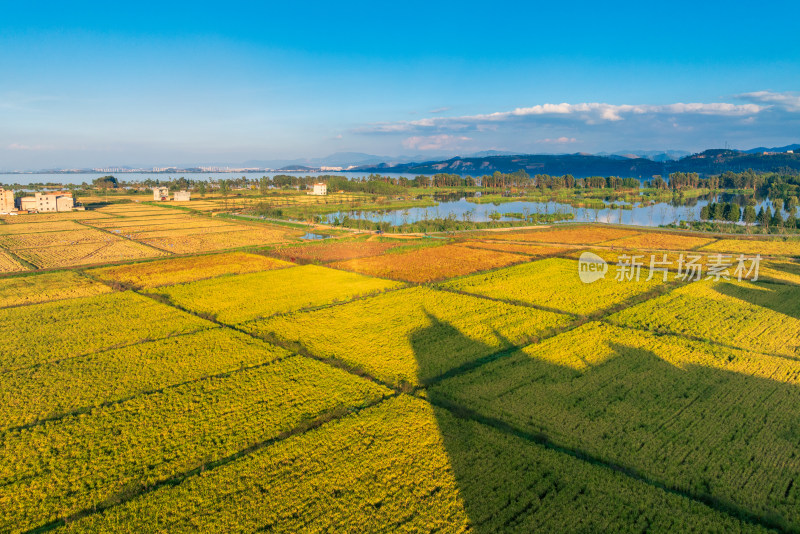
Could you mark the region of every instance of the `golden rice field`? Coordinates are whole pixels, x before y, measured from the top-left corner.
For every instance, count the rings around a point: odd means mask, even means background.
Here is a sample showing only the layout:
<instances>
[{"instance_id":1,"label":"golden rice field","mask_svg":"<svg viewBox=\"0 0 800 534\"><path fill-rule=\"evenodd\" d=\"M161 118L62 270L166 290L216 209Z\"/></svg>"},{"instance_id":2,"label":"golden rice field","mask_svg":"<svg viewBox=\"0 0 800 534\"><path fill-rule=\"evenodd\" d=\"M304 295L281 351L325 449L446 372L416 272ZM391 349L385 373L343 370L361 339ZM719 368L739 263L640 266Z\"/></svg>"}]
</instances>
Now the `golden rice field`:
<instances>
[{"instance_id":1,"label":"golden rice field","mask_svg":"<svg viewBox=\"0 0 800 534\"><path fill-rule=\"evenodd\" d=\"M282 244L296 241L305 232L276 226L266 226L262 228L243 229L239 231L216 233L153 237L142 239L142 243L171 253L182 254L257 246Z\"/></svg>"},{"instance_id":2,"label":"golden rice field","mask_svg":"<svg viewBox=\"0 0 800 534\"><path fill-rule=\"evenodd\" d=\"M554 227L539 230L523 231L495 232L482 236L483 239L491 240L533 242L565 244L594 244L615 239L633 236L640 233L639 231L593 225L584 225L580 226L570 226L562 228Z\"/></svg>"},{"instance_id":3,"label":"golden rice field","mask_svg":"<svg viewBox=\"0 0 800 534\"><path fill-rule=\"evenodd\" d=\"M5 278L0 278L0 308L58 300L98 295L112 291L107 285L92 280L85 276L73 271L59 271L46 273Z\"/></svg>"},{"instance_id":4,"label":"golden rice field","mask_svg":"<svg viewBox=\"0 0 800 534\"><path fill-rule=\"evenodd\" d=\"M502 532L513 523L515 531L622 532L627 530L761 532L766 530L619 473L578 459L481 424L451 415L448 411L409 396L401 396L284 441L173 486L166 486L103 512L83 517L59 530L71 532L229 531L235 524L237 530L287 532L397 530L399 520L405 532Z\"/></svg>"},{"instance_id":5,"label":"golden rice field","mask_svg":"<svg viewBox=\"0 0 800 534\"><path fill-rule=\"evenodd\" d=\"M154 288L159 286L181 284L225 275L257 272L288 267L294 265L288 262L260 255L240 252L232 252L221 254L183 257L174 259L154 261L109 267L102 267L88 271L90 275L109 282L117 282L142 288Z\"/></svg>"},{"instance_id":6,"label":"golden rice field","mask_svg":"<svg viewBox=\"0 0 800 534\"><path fill-rule=\"evenodd\" d=\"M790 408L800 400L800 361L725 348L674 336L663 336L597 323L591 323L524 349L508 359L495 361L480 369L443 382L430 390L431 398L467 405L486 417L497 417L525 431L542 433L558 446L580 451L598 461L627 466L645 478L687 494L710 495L757 515L776 513L788 526L800 522L800 495L792 483L800 474L795 410Z\"/></svg>"},{"instance_id":7,"label":"golden rice field","mask_svg":"<svg viewBox=\"0 0 800 534\"><path fill-rule=\"evenodd\" d=\"M578 265L576 261L562 258L548 258L486 273L474 275L443 283L442 287L467 293L543 307L577 315L592 315L615 307L629 300L656 289L663 285L663 277L655 277L647 282L647 271L638 281L634 280L619 282L615 280L614 267L610 268L606 277L591 284L583 284L578 276Z\"/></svg>"},{"instance_id":8,"label":"golden rice field","mask_svg":"<svg viewBox=\"0 0 800 534\"><path fill-rule=\"evenodd\" d=\"M705 252L718 252L742 254L769 256L794 257L800 257L800 239L796 238L788 238L784 240L776 239L721 239L700 249Z\"/></svg>"},{"instance_id":9,"label":"golden rice field","mask_svg":"<svg viewBox=\"0 0 800 534\"><path fill-rule=\"evenodd\" d=\"M702 339L722 345L766 353L800 358L800 287L792 285L730 281L701 281L678 288L667 294L622 311L608 318L616 324Z\"/></svg>"},{"instance_id":10,"label":"golden rice field","mask_svg":"<svg viewBox=\"0 0 800 534\"><path fill-rule=\"evenodd\" d=\"M212 279L160 288L156 292L167 297L172 303L195 312L212 315L223 324L238 324L251 320L311 307L323 306L399 287L403 284L313 265L302 266Z\"/></svg>"},{"instance_id":11,"label":"golden rice field","mask_svg":"<svg viewBox=\"0 0 800 534\"><path fill-rule=\"evenodd\" d=\"M85 229L86 227L72 220L58 220L47 222L35 222L15 224L4 224L0 225L0 235L24 234L42 232L56 232Z\"/></svg>"},{"instance_id":12,"label":"golden rice field","mask_svg":"<svg viewBox=\"0 0 800 534\"><path fill-rule=\"evenodd\" d=\"M284 315L270 319L245 323L242 328L254 334L301 346L319 357L334 358L393 385L424 383L449 371L515 345L520 345L570 323L573 318L569 316L421 287L391 292L372 298L304 313Z\"/></svg>"},{"instance_id":13,"label":"golden rice field","mask_svg":"<svg viewBox=\"0 0 800 534\"><path fill-rule=\"evenodd\" d=\"M135 260L163 256L168 253L135 242L109 235L106 241L85 243L74 245L47 246L40 248L33 248L15 249L14 251L18 256L42 269L56 268L72 266L99 264L129 260Z\"/></svg>"},{"instance_id":14,"label":"golden rice field","mask_svg":"<svg viewBox=\"0 0 800 534\"><path fill-rule=\"evenodd\" d=\"M441 245L422 248L408 252L368 257L333 263L334 267L378 277L421 283L435 281L480 271L488 270L526 261L526 256L489 250L475 249L453 245Z\"/></svg>"},{"instance_id":15,"label":"golden rice field","mask_svg":"<svg viewBox=\"0 0 800 534\"><path fill-rule=\"evenodd\" d=\"M607 246L615 248L619 247L642 250L676 250L691 251L714 242L714 238L673 234L665 232L647 232L638 235L616 239L601 243L602 246Z\"/></svg>"},{"instance_id":16,"label":"golden rice field","mask_svg":"<svg viewBox=\"0 0 800 534\"><path fill-rule=\"evenodd\" d=\"M570 532L800 532L800 262L789 258L794 241L735 239L714 240L704 234L656 232L586 224L506 232L468 232L446 240L365 236L301 243L299 228L222 220L167 207L119 203L90 212L33 216L0 226L0 273L6 250L44 271L0 274L0 532L443 532L447 533ZM758 282L674 281L679 256L698 256L705 273L719 254L779 256L761 262ZM609 262L605 278L582 283L577 258L590 250ZM671 261L668 284L658 275L646 281L652 253ZM617 275L626 256L641 256L640 281ZM298 205L321 200L294 194L270 197L270 202ZM213 209L224 200L213 198L186 203L192 210ZM8 252L8 270L27 270Z\"/></svg>"},{"instance_id":17,"label":"golden rice field","mask_svg":"<svg viewBox=\"0 0 800 534\"><path fill-rule=\"evenodd\" d=\"M0 250L0 273L8 273L13 272L24 271L28 269L19 262L12 256L7 252L1 249Z\"/></svg>"},{"instance_id":18,"label":"golden rice field","mask_svg":"<svg viewBox=\"0 0 800 534\"><path fill-rule=\"evenodd\" d=\"M99 212L101 211L75 211L71 212L47 213L14 215L0 215L0 222L7 224L42 223L46 222L63 221L67 220L86 221L107 218L111 216L110 214Z\"/></svg>"}]
</instances>

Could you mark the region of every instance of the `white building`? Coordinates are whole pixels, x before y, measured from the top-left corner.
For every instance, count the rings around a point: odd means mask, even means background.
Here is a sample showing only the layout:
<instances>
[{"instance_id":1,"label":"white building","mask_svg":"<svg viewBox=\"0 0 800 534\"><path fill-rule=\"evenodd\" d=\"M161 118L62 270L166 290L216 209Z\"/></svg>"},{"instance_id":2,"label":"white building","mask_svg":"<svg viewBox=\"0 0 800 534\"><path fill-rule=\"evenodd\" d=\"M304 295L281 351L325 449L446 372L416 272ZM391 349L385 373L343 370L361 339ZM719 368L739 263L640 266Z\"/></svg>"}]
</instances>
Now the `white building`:
<instances>
[{"instance_id":1,"label":"white building","mask_svg":"<svg viewBox=\"0 0 800 534\"><path fill-rule=\"evenodd\" d=\"M189 191L178 191L174 193L174 201L178 202L183 201L190 201L190 195L191 195Z\"/></svg>"},{"instance_id":2,"label":"white building","mask_svg":"<svg viewBox=\"0 0 800 534\"><path fill-rule=\"evenodd\" d=\"M15 211L15 203L14 194L12 190L6 190L0 187L0 213L10 213Z\"/></svg>"},{"instance_id":3,"label":"white building","mask_svg":"<svg viewBox=\"0 0 800 534\"><path fill-rule=\"evenodd\" d=\"M169 192L167 187L153 187L153 197L154 201L169 201Z\"/></svg>"},{"instance_id":4,"label":"white building","mask_svg":"<svg viewBox=\"0 0 800 534\"><path fill-rule=\"evenodd\" d=\"M71 192L62 192L42 193L36 192L33 197L22 197L20 200L20 209L26 211L39 213L52 212L63 212L72 211L74 206L74 201Z\"/></svg>"},{"instance_id":5,"label":"white building","mask_svg":"<svg viewBox=\"0 0 800 534\"><path fill-rule=\"evenodd\" d=\"M318 183L313 185L313 190L308 194L320 196L324 196L327 195L327 185L323 183Z\"/></svg>"}]
</instances>

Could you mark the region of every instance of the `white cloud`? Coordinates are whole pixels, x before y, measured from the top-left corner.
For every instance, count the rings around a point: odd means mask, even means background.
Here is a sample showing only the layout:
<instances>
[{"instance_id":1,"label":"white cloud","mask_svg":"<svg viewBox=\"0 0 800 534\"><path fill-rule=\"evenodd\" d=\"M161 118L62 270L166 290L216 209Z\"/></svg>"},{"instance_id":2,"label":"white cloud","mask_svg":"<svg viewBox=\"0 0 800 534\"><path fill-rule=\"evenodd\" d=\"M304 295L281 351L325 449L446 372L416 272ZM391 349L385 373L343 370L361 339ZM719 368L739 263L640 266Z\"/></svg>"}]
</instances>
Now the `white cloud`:
<instances>
[{"instance_id":1,"label":"white cloud","mask_svg":"<svg viewBox=\"0 0 800 534\"><path fill-rule=\"evenodd\" d=\"M662 105L616 105L604 103L581 103L575 104L561 103L559 104L542 104L505 111L458 117L432 117L410 121L385 122L368 125L358 129L356 133L401 133L405 132L477 130L492 124L526 120L546 124L568 121L589 124L609 123L623 121L632 116L643 117L648 116L657 117L667 115L698 115L728 117L744 117L756 115L768 107L752 103L743 104L721 103L677 103Z\"/></svg>"},{"instance_id":2,"label":"white cloud","mask_svg":"<svg viewBox=\"0 0 800 534\"><path fill-rule=\"evenodd\" d=\"M52 148L44 145L27 145L19 143L12 143L7 146L7 150L24 151L31 151L48 150Z\"/></svg>"},{"instance_id":3,"label":"white cloud","mask_svg":"<svg viewBox=\"0 0 800 534\"><path fill-rule=\"evenodd\" d=\"M456 136L441 134L442 135L422 136L414 136L403 140L402 144L407 149L427 151L428 150L455 149L460 147L464 141L468 141L472 139L464 136Z\"/></svg>"},{"instance_id":4,"label":"white cloud","mask_svg":"<svg viewBox=\"0 0 800 534\"><path fill-rule=\"evenodd\" d=\"M744 93L736 96L737 98L753 102L771 105L792 112L800 112L800 93L789 92L755 91L757 92Z\"/></svg>"},{"instance_id":5,"label":"white cloud","mask_svg":"<svg viewBox=\"0 0 800 534\"><path fill-rule=\"evenodd\" d=\"M577 142L576 138L563 136L558 138L549 138L541 139L537 141L538 143L557 144L562 144L573 143Z\"/></svg>"},{"instance_id":6,"label":"white cloud","mask_svg":"<svg viewBox=\"0 0 800 534\"><path fill-rule=\"evenodd\" d=\"M431 114L437 114L445 112L450 110L452 108L448 107L441 107L439 108L433 109L428 112Z\"/></svg>"}]
</instances>

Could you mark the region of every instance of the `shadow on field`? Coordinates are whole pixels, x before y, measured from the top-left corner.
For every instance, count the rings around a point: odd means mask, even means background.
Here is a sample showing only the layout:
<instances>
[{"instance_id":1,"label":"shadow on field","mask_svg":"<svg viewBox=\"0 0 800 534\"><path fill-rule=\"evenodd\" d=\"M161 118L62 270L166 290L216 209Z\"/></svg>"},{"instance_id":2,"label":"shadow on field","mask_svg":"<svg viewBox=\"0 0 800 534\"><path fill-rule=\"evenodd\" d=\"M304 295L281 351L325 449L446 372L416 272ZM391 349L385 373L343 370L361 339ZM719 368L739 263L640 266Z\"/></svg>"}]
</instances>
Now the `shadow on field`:
<instances>
[{"instance_id":1,"label":"shadow on field","mask_svg":"<svg viewBox=\"0 0 800 534\"><path fill-rule=\"evenodd\" d=\"M427 391L471 527L479 533L547 531L651 530L687 528L686 521L714 521L742 519L763 526L793 530L800 526L800 456L800 386L699 365L676 365L650 351L625 344L625 339L597 340L613 349L614 356L582 371L519 353L431 385ZM422 378L430 375L426 366L429 353L477 344L453 327L432 317L432 325L410 335ZM665 488L714 508L719 514L679 498L683 512L664 496L674 497ZM645 484L653 490L645 496L634 493ZM430 338L445 331L450 334L439 341ZM702 522L691 526L703 531Z\"/></svg>"},{"instance_id":2,"label":"shadow on field","mask_svg":"<svg viewBox=\"0 0 800 534\"><path fill-rule=\"evenodd\" d=\"M752 283L746 286L725 282L713 285L714 290L723 295L738 299L757 306L769 309L795 319L800 319L800 286L773 284Z\"/></svg>"}]
</instances>

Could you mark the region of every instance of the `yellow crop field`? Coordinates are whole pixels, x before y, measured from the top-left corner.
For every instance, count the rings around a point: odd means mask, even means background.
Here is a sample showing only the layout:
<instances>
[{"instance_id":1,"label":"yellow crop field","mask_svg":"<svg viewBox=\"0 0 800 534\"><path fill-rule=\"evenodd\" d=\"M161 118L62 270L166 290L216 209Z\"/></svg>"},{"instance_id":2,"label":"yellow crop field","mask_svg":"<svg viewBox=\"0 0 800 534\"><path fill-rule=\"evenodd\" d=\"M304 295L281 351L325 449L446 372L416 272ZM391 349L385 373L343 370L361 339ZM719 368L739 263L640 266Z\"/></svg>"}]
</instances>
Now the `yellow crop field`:
<instances>
[{"instance_id":1,"label":"yellow crop field","mask_svg":"<svg viewBox=\"0 0 800 534\"><path fill-rule=\"evenodd\" d=\"M131 292L123 292L10 308L0 309L0 372L61 360L119 346L191 332L210 327L214 324Z\"/></svg>"},{"instance_id":2,"label":"yellow crop field","mask_svg":"<svg viewBox=\"0 0 800 534\"><path fill-rule=\"evenodd\" d=\"M560 254L572 249L570 248L547 245L520 243L508 243L496 241L465 241L456 243L461 246L506 252L519 253L534 257L538 257Z\"/></svg>"},{"instance_id":3,"label":"yellow crop field","mask_svg":"<svg viewBox=\"0 0 800 534\"><path fill-rule=\"evenodd\" d=\"M0 307L13 306L97 295L112 291L109 287L104 284L94 281L78 273L70 271L48 273L0 279Z\"/></svg>"},{"instance_id":4,"label":"yellow crop field","mask_svg":"<svg viewBox=\"0 0 800 534\"><path fill-rule=\"evenodd\" d=\"M92 269L88 273L103 280L120 282L143 288L148 288L185 283L230 274L240 274L289 267L294 264L261 255L238 252L221 254L175 258L125 265Z\"/></svg>"},{"instance_id":5,"label":"yellow crop field","mask_svg":"<svg viewBox=\"0 0 800 534\"><path fill-rule=\"evenodd\" d=\"M567 227L552 227L540 230L530 231L497 232L482 236L482 239L495 240L571 244L594 244L615 239L637 235L640 231L629 230L613 227L591 226L571 226Z\"/></svg>"},{"instance_id":6,"label":"yellow crop field","mask_svg":"<svg viewBox=\"0 0 800 534\"><path fill-rule=\"evenodd\" d=\"M590 323L532 346L506 359L493 361L480 369L440 383L427 392L434 401L456 402L489 417L497 417L524 432L536 432L549 442L618 465L624 465L650 480L692 495L705 495L759 515L773 512L791 530L800 523L800 493L790 490L800 475L800 444L796 438L796 411L790 408L800 403L800 360L792 358L766 356L668 335L660 335L598 323Z\"/></svg>"},{"instance_id":7,"label":"yellow crop field","mask_svg":"<svg viewBox=\"0 0 800 534\"><path fill-rule=\"evenodd\" d=\"M262 364L290 356L287 351L246 335L217 328L127 346L0 374L0 432L69 414L106 403L119 401L174 385Z\"/></svg>"},{"instance_id":8,"label":"yellow crop field","mask_svg":"<svg viewBox=\"0 0 800 534\"><path fill-rule=\"evenodd\" d=\"M116 228L135 227L139 226L146 227L162 224L178 224L190 222L198 222L205 221L205 219L182 214L167 214L165 215L155 215L131 217L116 217L112 219L106 219L95 221L91 221L86 223L99 228Z\"/></svg>"},{"instance_id":9,"label":"yellow crop field","mask_svg":"<svg viewBox=\"0 0 800 534\"><path fill-rule=\"evenodd\" d=\"M57 246L68 246L92 243L112 242L118 240L118 238L100 230L85 228L83 229L64 231L18 234L0 235L0 246L12 249Z\"/></svg>"},{"instance_id":10,"label":"yellow crop field","mask_svg":"<svg viewBox=\"0 0 800 534\"><path fill-rule=\"evenodd\" d=\"M234 232L241 232L243 228L238 225L217 225L215 226L207 226L184 228L177 226L170 229L159 229L149 230L143 229L137 233L130 233L128 229L123 229L120 234L139 241L145 241L153 239L172 239L184 237L204 236L211 234L222 234Z\"/></svg>"},{"instance_id":11,"label":"yellow crop field","mask_svg":"<svg viewBox=\"0 0 800 534\"><path fill-rule=\"evenodd\" d=\"M127 204L119 204L102 207L97 210L95 210L103 213L124 216L150 215L153 214L162 214L181 213L181 211L157 206L144 205L137 203L129 203Z\"/></svg>"},{"instance_id":12,"label":"yellow crop field","mask_svg":"<svg viewBox=\"0 0 800 534\"><path fill-rule=\"evenodd\" d=\"M784 240L776 239L770 240L746 239L721 239L702 248L702 251L730 253L753 255L791 257L800 257L800 239L794 238L788 238Z\"/></svg>"},{"instance_id":13,"label":"yellow crop field","mask_svg":"<svg viewBox=\"0 0 800 534\"><path fill-rule=\"evenodd\" d=\"M731 281L702 281L683 286L665 295L622 311L612 316L610 320L619 325L690 336L729 346L771 354L800 357L800 287L792 285L768 284Z\"/></svg>"},{"instance_id":14,"label":"yellow crop field","mask_svg":"<svg viewBox=\"0 0 800 534\"><path fill-rule=\"evenodd\" d=\"M18 262L18 261L5 251L0 249L0 273L4 273L13 272L24 271L28 269Z\"/></svg>"},{"instance_id":15,"label":"yellow crop field","mask_svg":"<svg viewBox=\"0 0 800 534\"><path fill-rule=\"evenodd\" d=\"M0 225L0 235L18 234L25 233L50 232L76 230L81 230L86 228L86 227L74 221L68 220L63 221L11 224Z\"/></svg>"},{"instance_id":16,"label":"yellow crop field","mask_svg":"<svg viewBox=\"0 0 800 534\"><path fill-rule=\"evenodd\" d=\"M224 277L161 288L156 291L182 307L197 312L214 315L222 323L236 324L254 319L316 306L322 306L399 287L400 283L367 277L357 274L311 265Z\"/></svg>"},{"instance_id":17,"label":"yellow crop field","mask_svg":"<svg viewBox=\"0 0 800 534\"><path fill-rule=\"evenodd\" d=\"M108 235L111 239L106 242L88 243L77 245L19 249L15 251L18 256L43 269L82 265L99 264L120 261L150 258L167 255L167 253L130 241Z\"/></svg>"},{"instance_id":18,"label":"yellow crop field","mask_svg":"<svg viewBox=\"0 0 800 534\"><path fill-rule=\"evenodd\" d=\"M404 394L304 434L288 439L173 486L167 486L107 510L69 523L64 532L229 532L234 524L238 531L307 532L504 532L512 522L516 532L623 532L633 530L667 532L691 531L766 532L758 527L642 481L463 418Z\"/></svg>"},{"instance_id":19,"label":"yellow crop field","mask_svg":"<svg viewBox=\"0 0 800 534\"><path fill-rule=\"evenodd\" d=\"M173 253L183 253L204 252L252 246L281 244L297 240L303 232L290 229L269 226L269 227L249 229L236 232L212 233L170 237L153 237L141 240L146 244Z\"/></svg>"},{"instance_id":20,"label":"yellow crop field","mask_svg":"<svg viewBox=\"0 0 800 534\"><path fill-rule=\"evenodd\" d=\"M637 235L600 243L604 246L617 247L636 249L681 250L687 251L696 249L714 242L715 238L679 235L663 232L648 232Z\"/></svg>"},{"instance_id":21,"label":"yellow crop field","mask_svg":"<svg viewBox=\"0 0 800 534\"><path fill-rule=\"evenodd\" d=\"M395 241L368 241L358 240L356 241L329 241L321 243L312 243L287 247L281 247L274 249L272 253L290 261L301 260L322 262L341 261L370 256L375 256L395 247L407 244L409 242Z\"/></svg>"},{"instance_id":22,"label":"yellow crop field","mask_svg":"<svg viewBox=\"0 0 800 534\"><path fill-rule=\"evenodd\" d=\"M105 406L4 435L3 454L14 461L0 463L0 503L0 530L27 530L102 504L124 492L146 488L180 473L226 457L248 447L267 441L295 428L305 420L312 420L336 410L344 411L373 404L389 393L387 389L324 364L300 357L292 357L273 363L181 385Z\"/></svg>"},{"instance_id":23,"label":"yellow crop field","mask_svg":"<svg viewBox=\"0 0 800 534\"><path fill-rule=\"evenodd\" d=\"M520 255L489 250L475 249L453 245L444 245L436 247L427 247L403 253L390 254L350 260L333 264L335 267L380 277L415 282L429 282L496 268L526 261L527 257Z\"/></svg>"},{"instance_id":24,"label":"yellow crop field","mask_svg":"<svg viewBox=\"0 0 800 534\"><path fill-rule=\"evenodd\" d=\"M641 279L616 281L613 265L610 269L606 277L590 284L582 283L579 277L578 262L561 258L548 258L482 274L478 274L444 283L443 287L478 295L541 306L579 315L592 315L612 308L630 299L652 290L663 284L663 279L660 275L646 282L647 272L643 269Z\"/></svg>"},{"instance_id":25,"label":"yellow crop field","mask_svg":"<svg viewBox=\"0 0 800 534\"><path fill-rule=\"evenodd\" d=\"M246 331L302 346L318 357L335 358L394 385L424 383L454 368L474 361L515 345L523 344L556 328L564 326L572 320L571 316L416 286L339 306L247 323L242 326Z\"/></svg>"},{"instance_id":26,"label":"yellow crop field","mask_svg":"<svg viewBox=\"0 0 800 534\"><path fill-rule=\"evenodd\" d=\"M97 211L74 211L72 212L42 213L17 215L4 215L0 216L0 220L7 224L39 223L72 220L80 221L107 218L111 216Z\"/></svg>"}]
</instances>

